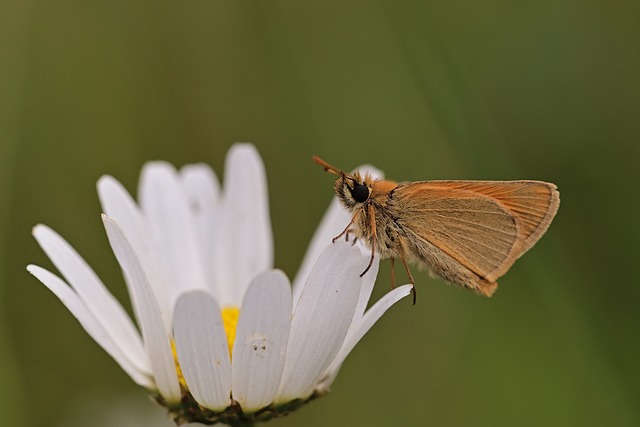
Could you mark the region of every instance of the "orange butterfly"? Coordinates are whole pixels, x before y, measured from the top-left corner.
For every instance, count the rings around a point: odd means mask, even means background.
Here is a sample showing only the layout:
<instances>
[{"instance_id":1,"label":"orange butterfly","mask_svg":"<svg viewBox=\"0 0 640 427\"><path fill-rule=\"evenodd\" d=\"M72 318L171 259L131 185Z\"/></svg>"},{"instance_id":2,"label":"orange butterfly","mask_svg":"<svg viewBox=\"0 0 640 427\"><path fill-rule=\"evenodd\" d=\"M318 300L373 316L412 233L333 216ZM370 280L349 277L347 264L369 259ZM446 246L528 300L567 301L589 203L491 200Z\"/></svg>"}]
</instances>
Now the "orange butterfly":
<instances>
[{"instance_id":1,"label":"orange butterfly","mask_svg":"<svg viewBox=\"0 0 640 427\"><path fill-rule=\"evenodd\" d=\"M370 174L347 174L314 156L313 160L329 172L338 175L333 187L339 201L353 216L346 228L334 240L351 231L371 247L371 259L362 276L369 270L376 252L384 259L390 258L392 270L392 287L394 283L394 260L399 257L412 284L416 284L406 263L414 263L451 282L468 288L481 295L491 296L497 288L497 279L506 273L513 263L537 242L548 228L559 207L559 194L555 184L538 181L471 181L457 180L405 182L401 183L373 178Z\"/></svg>"}]
</instances>

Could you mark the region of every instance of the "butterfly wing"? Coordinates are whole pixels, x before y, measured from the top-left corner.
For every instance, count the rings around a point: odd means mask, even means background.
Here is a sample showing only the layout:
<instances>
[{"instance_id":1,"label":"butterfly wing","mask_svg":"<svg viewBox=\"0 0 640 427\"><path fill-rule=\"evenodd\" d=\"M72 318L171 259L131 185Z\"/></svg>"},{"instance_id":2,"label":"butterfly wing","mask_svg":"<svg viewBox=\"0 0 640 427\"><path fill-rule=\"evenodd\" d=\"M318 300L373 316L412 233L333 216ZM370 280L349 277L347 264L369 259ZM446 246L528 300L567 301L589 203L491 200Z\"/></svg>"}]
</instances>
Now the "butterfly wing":
<instances>
[{"instance_id":1,"label":"butterfly wing","mask_svg":"<svg viewBox=\"0 0 640 427\"><path fill-rule=\"evenodd\" d=\"M516 259L536 243L549 226L559 206L559 195L554 184L536 181L425 181L419 182L401 183L393 195L394 203L404 210L399 225L409 234L406 242L410 243L415 239L416 244L410 249L411 254L431 267L434 272L452 281L470 286L467 273L456 276L456 263L495 288L495 281L509 269Z\"/></svg>"}]
</instances>

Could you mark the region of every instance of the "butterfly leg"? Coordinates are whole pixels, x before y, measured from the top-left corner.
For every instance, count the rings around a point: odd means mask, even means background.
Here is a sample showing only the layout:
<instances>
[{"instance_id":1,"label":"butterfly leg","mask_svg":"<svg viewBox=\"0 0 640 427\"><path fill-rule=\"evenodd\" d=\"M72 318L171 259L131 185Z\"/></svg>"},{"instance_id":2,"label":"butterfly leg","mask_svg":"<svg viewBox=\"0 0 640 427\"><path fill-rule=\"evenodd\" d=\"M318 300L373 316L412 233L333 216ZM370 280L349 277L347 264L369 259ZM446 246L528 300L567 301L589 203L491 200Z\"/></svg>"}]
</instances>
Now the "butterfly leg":
<instances>
[{"instance_id":1,"label":"butterfly leg","mask_svg":"<svg viewBox=\"0 0 640 427\"><path fill-rule=\"evenodd\" d=\"M413 305L415 305L416 301L416 297L415 282L410 270L405 259L404 254L402 251L400 254L400 258L408 276L410 282L412 286L412 290L411 290L413 298Z\"/></svg>"},{"instance_id":2,"label":"butterfly leg","mask_svg":"<svg viewBox=\"0 0 640 427\"><path fill-rule=\"evenodd\" d=\"M345 233L345 242L349 242L350 237L350 233L354 230L350 229ZM351 241L351 245L353 246L357 243L358 239L358 237L354 234L353 240Z\"/></svg>"},{"instance_id":3,"label":"butterfly leg","mask_svg":"<svg viewBox=\"0 0 640 427\"><path fill-rule=\"evenodd\" d=\"M368 264L366 268L359 276L362 277L366 274L371 267L374 259L375 254L376 238L376 232L375 211L373 205L369 203L368 208L368 214L371 227L371 256Z\"/></svg>"},{"instance_id":4,"label":"butterfly leg","mask_svg":"<svg viewBox=\"0 0 640 427\"><path fill-rule=\"evenodd\" d=\"M395 287L395 273L394 262L395 260L392 256L390 259L391 281L391 288L394 289Z\"/></svg>"},{"instance_id":5,"label":"butterfly leg","mask_svg":"<svg viewBox=\"0 0 640 427\"><path fill-rule=\"evenodd\" d=\"M351 227L355 222L362 210L358 210L354 215L349 223L341 233L332 239L332 243L333 243L341 237L346 234L347 234L348 237L348 233Z\"/></svg>"}]
</instances>

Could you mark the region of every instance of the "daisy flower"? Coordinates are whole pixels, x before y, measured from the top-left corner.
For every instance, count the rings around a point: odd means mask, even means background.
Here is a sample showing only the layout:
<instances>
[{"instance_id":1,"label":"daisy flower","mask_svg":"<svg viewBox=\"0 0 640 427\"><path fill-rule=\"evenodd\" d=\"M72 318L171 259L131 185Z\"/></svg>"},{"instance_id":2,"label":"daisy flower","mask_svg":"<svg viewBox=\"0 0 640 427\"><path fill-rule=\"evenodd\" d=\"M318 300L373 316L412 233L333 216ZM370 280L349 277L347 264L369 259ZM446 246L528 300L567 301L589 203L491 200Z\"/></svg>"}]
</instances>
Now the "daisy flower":
<instances>
[{"instance_id":1,"label":"daisy flower","mask_svg":"<svg viewBox=\"0 0 640 427\"><path fill-rule=\"evenodd\" d=\"M179 425L194 422L209 425L218 422L234 425L281 416L328 391L348 353L389 307L410 293L410 284L395 288L366 310L377 273L378 259L364 278L359 276L368 262L369 251L346 242L329 243L350 219L334 200L314 237L293 284L283 272L273 269L273 249L264 166L255 148L248 144L235 144L229 151L225 165L224 190L210 168L201 164L184 166L179 172L167 162L148 162L141 172L137 204L118 181L107 175L98 180L98 191L103 211L102 220L112 249L122 269L134 313L135 323L79 254L56 232L44 225L34 226L33 235L62 276L56 275L39 266L29 265L27 269L58 297L91 336L116 361L134 382L148 389Z\"/></svg>"}]
</instances>

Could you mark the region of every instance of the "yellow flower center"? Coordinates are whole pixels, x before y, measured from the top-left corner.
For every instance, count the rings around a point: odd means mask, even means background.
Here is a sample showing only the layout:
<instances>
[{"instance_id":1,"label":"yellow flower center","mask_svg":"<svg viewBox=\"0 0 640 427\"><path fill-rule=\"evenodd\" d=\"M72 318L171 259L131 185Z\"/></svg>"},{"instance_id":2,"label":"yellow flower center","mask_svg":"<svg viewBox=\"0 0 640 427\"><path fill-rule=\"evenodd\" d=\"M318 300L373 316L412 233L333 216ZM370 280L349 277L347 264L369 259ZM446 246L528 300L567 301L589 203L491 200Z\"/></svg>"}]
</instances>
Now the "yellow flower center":
<instances>
[{"instance_id":1,"label":"yellow flower center","mask_svg":"<svg viewBox=\"0 0 640 427\"><path fill-rule=\"evenodd\" d=\"M232 351L236 335L237 324L239 316L240 308L236 306L229 306L223 308L221 314L222 314L223 326L225 330L227 338L228 345L230 357L232 357Z\"/></svg>"},{"instance_id":2,"label":"yellow flower center","mask_svg":"<svg viewBox=\"0 0 640 427\"><path fill-rule=\"evenodd\" d=\"M237 324L239 317L240 308L236 306L230 306L222 309L221 313L223 324L227 339L227 343L229 351L230 357L232 357L232 351L236 335ZM173 356L180 385L183 390L188 390L178 359L177 352L174 339L171 339L171 345Z\"/></svg>"},{"instance_id":3,"label":"yellow flower center","mask_svg":"<svg viewBox=\"0 0 640 427\"><path fill-rule=\"evenodd\" d=\"M179 382L180 385L182 390L188 390L180 365L178 361L177 351L176 349L175 340L172 338L170 341L171 345L174 362Z\"/></svg>"}]
</instances>

